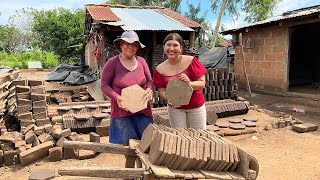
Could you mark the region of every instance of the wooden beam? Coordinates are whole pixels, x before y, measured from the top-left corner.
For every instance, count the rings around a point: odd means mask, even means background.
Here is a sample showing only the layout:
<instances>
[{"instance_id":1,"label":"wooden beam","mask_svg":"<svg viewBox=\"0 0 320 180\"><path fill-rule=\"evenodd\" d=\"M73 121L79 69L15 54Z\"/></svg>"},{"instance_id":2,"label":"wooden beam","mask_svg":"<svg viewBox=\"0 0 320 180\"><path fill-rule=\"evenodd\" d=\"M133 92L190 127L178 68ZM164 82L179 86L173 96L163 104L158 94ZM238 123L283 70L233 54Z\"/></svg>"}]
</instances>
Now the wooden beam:
<instances>
[{"instance_id":1,"label":"wooden beam","mask_svg":"<svg viewBox=\"0 0 320 180\"><path fill-rule=\"evenodd\" d=\"M120 178L127 179L140 178L144 176L145 169L141 168L111 168L113 167L108 168L88 167L69 167L65 168L62 168L58 170L58 174L64 176L62 175L71 176L82 176L93 177L112 178Z\"/></svg>"},{"instance_id":2,"label":"wooden beam","mask_svg":"<svg viewBox=\"0 0 320 180\"><path fill-rule=\"evenodd\" d=\"M120 154L131 156L136 156L136 153L127 146L111 144L107 144L91 142L73 141L64 141L63 143L63 147L67 148L78 149L93 150L91 151L107 153Z\"/></svg>"},{"instance_id":3,"label":"wooden beam","mask_svg":"<svg viewBox=\"0 0 320 180\"><path fill-rule=\"evenodd\" d=\"M189 49L192 50L194 46L195 36L195 32L193 31L194 32L190 32L189 43Z\"/></svg>"},{"instance_id":4,"label":"wooden beam","mask_svg":"<svg viewBox=\"0 0 320 180\"><path fill-rule=\"evenodd\" d=\"M17 71L14 71L10 73L5 73L0 75L0 78L2 78L12 75L16 74L20 72L20 70L15 70Z\"/></svg>"}]
</instances>

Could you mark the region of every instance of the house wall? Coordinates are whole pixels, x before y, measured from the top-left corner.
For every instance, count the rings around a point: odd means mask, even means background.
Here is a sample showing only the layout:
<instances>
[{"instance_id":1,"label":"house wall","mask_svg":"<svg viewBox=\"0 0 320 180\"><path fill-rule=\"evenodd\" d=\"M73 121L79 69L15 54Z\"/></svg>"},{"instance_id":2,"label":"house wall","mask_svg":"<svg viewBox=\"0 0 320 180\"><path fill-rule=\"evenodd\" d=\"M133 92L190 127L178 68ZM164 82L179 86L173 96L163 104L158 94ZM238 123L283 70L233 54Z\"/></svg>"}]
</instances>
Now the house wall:
<instances>
[{"instance_id":1,"label":"house wall","mask_svg":"<svg viewBox=\"0 0 320 180\"><path fill-rule=\"evenodd\" d=\"M94 45L92 41L90 41L86 44L85 49L85 64L89 66L92 69L96 69L98 68L97 63L97 59L92 53L92 52L94 49Z\"/></svg>"},{"instance_id":2,"label":"house wall","mask_svg":"<svg viewBox=\"0 0 320 180\"><path fill-rule=\"evenodd\" d=\"M252 90L281 93L287 91L288 87L288 46L289 42L288 37L288 28L277 25L276 26L257 28L250 28L248 32L243 32L242 38L244 43L249 37L254 40L254 48L243 48L246 69L250 84ZM241 48L238 44L235 49L235 63L234 67L235 71L235 76L236 80L240 87L246 88L246 79L244 74L243 65L243 58Z\"/></svg>"}]
</instances>

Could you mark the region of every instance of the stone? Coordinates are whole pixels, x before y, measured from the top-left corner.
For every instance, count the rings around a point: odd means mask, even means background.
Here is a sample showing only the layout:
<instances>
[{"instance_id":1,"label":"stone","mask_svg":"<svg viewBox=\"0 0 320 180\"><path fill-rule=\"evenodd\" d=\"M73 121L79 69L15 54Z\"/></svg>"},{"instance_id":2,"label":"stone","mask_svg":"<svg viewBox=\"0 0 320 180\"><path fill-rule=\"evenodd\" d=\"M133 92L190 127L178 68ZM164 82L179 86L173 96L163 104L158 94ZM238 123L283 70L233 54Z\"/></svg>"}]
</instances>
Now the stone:
<instances>
[{"instance_id":1,"label":"stone","mask_svg":"<svg viewBox=\"0 0 320 180\"><path fill-rule=\"evenodd\" d=\"M14 147L14 143L8 143L2 142L1 145L1 149L5 151L14 150L15 146Z\"/></svg>"},{"instance_id":2,"label":"stone","mask_svg":"<svg viewBox=\"0 0 320 180\"><path fill-rule=\"evenodd\" d=\"M44 112L47 110L46 106L42 107L33 107L32 112L35 114L39 113Z\"/></svg>"},{"instance_id":3,"label":"stone","mask_svg":"<svg viewBox=\"0 0 320 180\"><path fill-rule=\"evenodd\" d=\"M284 120L280 120L278 121L279 125L279 128L285 128L285 121Z\"/></svg>"},{"instance_id":4,"label":"stone","mask_svg":"<svg viewBox=\"0 0 320 180\"><path fill-rule=\"evenodd\" d=\"M93 117L96 119L100 120L105 118L109 118L111 116L107 113L96 113L98 114L93 114Z\"/></svg>"},{"instance_id":5,"label":"stone","mask_svg":"<svg viewBox=\"0 0 320 180\"><path fill-rule=\"evenodd\" d=\"M91 115L87 114L79 114L81 115L76 115L73 117L77 120L81 121L85 121L92 117Z\"/></svg>"},{"instance_id":6,"label":"stone","mask_svg":"<svg viewBox=\"0 0 320 180\"><path fill-rule=\"evenodd\" d=\"M50 148L49 151L49 159L52 163L53 162L59 161L63 159L62 147L52 147L54 148Z\"/></svg>"},{"instance_id":7,"label":"stone","mask_svg":"<svg viewBox=\"0 0 320 180\"><path fill-rule=\"evenodd\" d=\"M62 128L54 128L52 134L52 135L55 139L59 139L61 136Z\"/></svg>"},{"instance_id":8,"label":"stone","mask_svg":"<svg viewBox=\"0 0 320 180\"><path fill-rule=\"evenodd\" d=\"M236 130L241 130L246 128L246 125L241 124L237 123L231 123L229 127L230 128Z\"/></svg>"},{"instance_id":9,"label":"stone","mask_svg":"<svg viewBox=\"0 0 320 180\"><path fill-rule=\"evenodd\" d=\"M28 126L24 129L22 130L21 128L21 132L24 136L28 131L32 130L33 131L36 126L33 124L32 124Z\"/></svg>"},{"instance_id":10,"label":"stone","mask_svg":"<svg viewBox=\"0 0 320 180\"><path fill-rule=\"evenodd\" d=\"M25 135L25 141L29 144L33 143L36 138L36 136L32 130L28 131Z\"/></svg>"},{"instance_id":11,"label":"stone","mask_svg":"<svg viewBox=\"0 0 320 180\"><path fill-rule=\"evenodd\" d=\"M44 126L38 126L40 127L36 126L34 129L34 133L37 135L40 135L45 132Z\"/></svg>"},{"instance_id":12,"label":"stone","mask_svg":"<svg viewBox=\"0 0 320 180\"><path fill-rule=\"evenodd\" d=\"M47 111L43 111L45 112L35 113L33 115L33 119L46 119L47 117Z\"/></svg>"},{"instance_id":13,"label":"stone","mask_svg":"<svg viewBox=\"0 0 320 180\"><path fill-rule=\"evenodd\" d=\"M148 102L148 100L146 96L146 91L138 85L135 84L135 85L130 86L123 89L122 90L121 92L122 102L121 102L123 107L130 111L131 113L135 113L147 108Z\"/></svg>"},{"instance_id":14,"label":"stone","mask_svg":"<svg viewBox=\"0 0 320 180\"><path fill-rule=\"evenodd\" d=\"M29 86L25 86L17 85L16 88L16 93L19 93L30 92L30 87Z\"/></svg>"},{"instance_id":15,"label":"stone","mask_svg":"<svg viewBox=\"0 0 320 180\"><path fill-rule=\"evenodd\" d=\"M256 122L259 120L257 118L253 117L247 117L242 119L245 121L249 121Z\"/></svg>"},{"instance_id":16,"label":"stone","mask_svg":"<svg viewBox=\"0 0 320 180\"><path fill-rule=\"evenodd\" d=\"M31 86L39 86L44 85L44 81L42 80L34 80L28 79L28 85Z\"/></svg>"},{"instance_id":17,"label":"stone","mask_svg":"<svg viewBox=\"0 0 320 180\"><path fill-rule=\"evenodd\" d=\"M35 161L44 157L48 156L49 152L49 149L53 147L53 143L52 141L48 141L35 147L33 147L27 150L22 152L19 154L21 165L24 166L29 164Z\"/></svg>"},{"instance_id":18,"label":"stone","mask_svg":"<svg viewBox=\"0 0 320 180\"><path fill-rule=\"evenodd\" d=\"M42 100L38 101L33 101L33 106L36 107L40 107L47 106L46 101L47 100Z\"/></svg>"},{"instance_id":19,"label":"stone","mask_svg":"<svg viewBox=\"0 0 320 180\"><path fill-rule=\"evenodd\" d=\"M208 125L212 125L212 124L216 123L216 122L218 118L218 117L215 111L211 110L210 109L209 111L207 107L207 123Z\"/></svg>"},{"instance_id":20,"label":"stone","mask_svg":"<svg viewBox=\"0 0 320 180\"><path fill-rule=\"evenodd\" d=\"M228 121L231 123L242 123L243 121L243 119L233 119Z\"/></svg>"},{"instance_id":21,"label":"stone","mask_svg":"<svg viewBox=\"0 0 320 180\"><path fill-rule=\"evenodd\" d=\"M86 104L85 107L89 109L95 109L99 108L99 105L97 104Z\"/></svg>"},{"instance_id":22,"label":"stone","mask_svg":"<svg viewBox=\"0 0 320 180\"><path fill-rule=\"evenodd\" d=\"M54 124L57 123L63 123L63 117L61 116L55 116L51 118L51 120Z\"/></svg>"},{"instance_id":23,"label":"stone","mask_svg":"<svg viewBox=\"0 0 320 180\"><path fill-rule=\"evenodd\" d=\"M85 105L75 105L71 107L72 109L77 110L81 110L85 108Z\"/></svg>"},{"instance_id":24,"label":"stone","mask_svg":"<svg viewBox=\"0 0 320 180\"><path fill-rule=\"evenodd\" d=\"M214 131L219 131L220 129L218 126L214 125L207 125L207 130Z\"/></svg>"},{"instance_id":25,"label":"stone","mask_svg":"<svg viewBox=\"0 0 320 180\"><path fill-rule=\"evenodd\" d=\"M96 134L98 133L90 132L90 142L95 142L100 143L100 135Z\"/></svg>"},{"instance_id":26,"label":"stone","mask_svg":"<svg viewBox=\"0 0 320 180\"><path fill-rule=\"evenodd\" d=\"M267 125L263 128L267 131L269 131L273 129L273 127L270 123L269 125Z\"/></svg>"},{"instance_id":27,"label":"stone","mask_svg":"<svg viewBox=\"0 0 320 180\"><path fill-rule=\"evenodd\" d=\"M221 128L228 128L230 125L230 123L220 122L216 122L215 125Z\"/></svg>"},{"instance_id":28,"label":"stone","mask_svg":"<svg viewBox=\"0 0 320 180\"><path fill-rule=\"evenodd\" d=\"M97 153L91 150L86 150L80 149L79 151L79 155L78 159L81 160L94 158L97 154Z\"/></svg>"},{"instance_id":29,"label":"stone","mask_svg":"<svg viewBox=\"0 0 320 180\"><path fill-rule=\"evenodd\" d=\"M96 126L96 133L102 137L107 136L109 136L109 130L110 126Z\"/></svg>"},{"instance_id":30,"label":"stone","mask_svg":"<svg viewBox=\"0 0 320 180\"><path fill-rule=\"evenodd\" d=\"M44 86L33 86L35 87L31 87L31 92L34 93L41 94L45 94L45 90Z\"/></svg>"},{"instance_id":31,"label":"stone","mask_svg":"<svg viewBox=\"0 0 320 180\"><path fill-rule=\"evenodd\" d=\"M79 151L78 149L64 148L64 152L63 150L64 156L63 154L64 159L78 159L79 157Z\"/></svg>"},{"instance_id":32,"label":"stone","mask_svg":"<svg viewBox=\"0 0 320 180\"><path fill-rule=\"evenodd\" d=\"M28 99L21 99L19 98L17 102L18 106L32 106L32 101Z\"/></svg>"},{"instance_id":33,"label":"stone","mask_svg":"<svg viewBox=\"0 0 320 180\"><path fill-rule=\"evenodd\" d=\"M51 135L44 133L39 136L38 137L40 142L43 143L53 140L53 137Z\"/></svg>"},{"instance_id":34,"label":"stone","mask_svg":"<svg viewBox=\"0 0 320 180\"><path fill-rule=\"evenodd\" d=\"M245 125L247 127L256 127L257 123L256 125L256 122L250 121L243 121L241 124Z\"/></svg>"},{"instance_id":35,"label":"stone","mask_svg":"<svg viewBox=\"0 0 320 180\"><path fill-rule=\"evenodd\" d=\"M51 122L49 118L45 118L43 119L36 119L35 122L36 120L36 125L39 126L43 126L48 124L51 125Z\"/></svg>"},{"instance_id":36,"label":"stone","mask_svg":"<svg viewBox=\"0 0 320 180\"><path fill-rule=\"evenodd\" d=\"M33 119L29 120L27 119L23 119L21 120L20 121L20 125L22 126L26 126L24 127L31 125L35 125L35 122L37 122Z\"/></svg>"},{"instance_id":37,"label":"stone","mask_svg":"<svg viewBox=\"0 0 320 180\"><path fill-rule=\"evenodd\" d=\"M19 160L18 151L16 150L7 150L9 151L4 151L4 162L5 166L8 166L15 165L19 164Z\"/></svg>"},{"instance_id":38,"label":"stone","mask_svg":"<svg viewBox=\"0 0 320 180\"><path fill-rule=\"evenodd\" d=\"M56 172L55 170L43 169L41 170L33 170L30 175L28 180L48 180L52 179L56 176Z\"/></svg>"},{"instance_id":39,"label":"stone","mask_svg":"<svg viewBox=\"0 0 320 180\"><path fill-rule=\"evenodd\" d=\"M301 133L315 131L318 129L318 126L314 124L310 123L304 123L302 124L296 124L292 126L292 129L297 132Z\"/></svg>"},{"instance_id":40,"label":"stone","mask_svg":"<svg viewBox=\"0 0 320 180\"><path fill-rule=\"evenodd\" d=\"M32 120L33 118L33 116L31 112L26 112L28 113L19 114L18 117L19 120Z\"/></svg>"},{"instance_id":41,"label":"stone","mask_svg":"<svg viewBox=\"0 0 320 180\"><path fill-rule=\"evenodd\" d=\"M169 102L174 106L178 106L185 105L189 104L189 103L193 90L189 83L181 80L179 79L173 79L168 82L165 92L165 94Z\"/></svg>"},{"instance_id":42,"label":"stone","mask_svg":"<svg viewBox=\"0 0 320 180\"><path fill-rule=\"evenodd\" d=\"M71 135L71 131L68 127L68 129L63 129L60 134L61 137L67 137Z\"/></svg>"},{"instance_id":43,"label":"stone","mask_svg":"<svg viewBox=\"0 0 320 180\"><path fill-rule=\"evenodd\" d=\"M46 100L46 95L43 94L31 93L31 99L33 102L36 101L42 101Z\"/></svg>"},{"instance_id":44,"label":"stone","mask_svg":"<svg viewBox=\"0 0 320 180\"><path fill-rule=\"evenodd\" d=\"M22 134L16 131L12 131L14 132L6 132L2 135L0 137L0 141L10 143L15 143L17 141L21 141L23 136Z\"/></svg>"},{"instance_id":45,"label":"stone","mask_svg":"<svg viewBox=\"0 0 320 180\"><path fill-rule=\"evenodd\" d=\"M15 148L18 148L22 146L26 146L26 141L22 140L18 141L16 141L15 144Z\"/></svg>"}]
</instances>

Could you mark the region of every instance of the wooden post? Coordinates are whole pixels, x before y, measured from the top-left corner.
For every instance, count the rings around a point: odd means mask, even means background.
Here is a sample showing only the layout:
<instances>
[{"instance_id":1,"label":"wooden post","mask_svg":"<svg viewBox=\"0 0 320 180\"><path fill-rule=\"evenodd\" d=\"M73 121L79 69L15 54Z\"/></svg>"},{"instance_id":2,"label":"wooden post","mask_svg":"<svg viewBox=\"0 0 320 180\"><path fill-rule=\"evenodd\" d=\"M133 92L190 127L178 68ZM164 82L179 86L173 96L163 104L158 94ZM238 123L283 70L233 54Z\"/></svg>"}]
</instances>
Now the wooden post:
<instances>
[{"instance_id":1,"label":"wooden post","mask_svg":"<svg viewBox=\"0 0 320 180\"><path fill-rule=\"evenodd\" d=\"M195 35L195 31L191 32L190 31L189 42L189 49L192 50L194 46Z\"/></svg>"},{"instance_id":2,"label":"wooden post","mask_svg":"<svg viewBox=\"0 0 320 180\"><path fill-rule=\"evenodd\" d=\"M127 146L112 144L106 144L90 142L74 141L65 141L64 140L63 145L64 148L79 149L91 150L96 152L100 152L117 154L121 154L131 156L136 156L136 153Z\"/></svg>"},{"instance_id":3,"label":"wooden post","mask_svg":"<svg viewBox=\"0 0 320 180\"><path fill-rule=\"evenodd\" d=\"M66 168L62 168L58 170L58 174L60 175L73 176L82 176L93 177L112 178L118 178L127 179L140 178L144 176L144 171L145 173L146 169L140 168L113 168L109 167L109 168L89 167L68 167Z\"/></svg>"}]
</instances>

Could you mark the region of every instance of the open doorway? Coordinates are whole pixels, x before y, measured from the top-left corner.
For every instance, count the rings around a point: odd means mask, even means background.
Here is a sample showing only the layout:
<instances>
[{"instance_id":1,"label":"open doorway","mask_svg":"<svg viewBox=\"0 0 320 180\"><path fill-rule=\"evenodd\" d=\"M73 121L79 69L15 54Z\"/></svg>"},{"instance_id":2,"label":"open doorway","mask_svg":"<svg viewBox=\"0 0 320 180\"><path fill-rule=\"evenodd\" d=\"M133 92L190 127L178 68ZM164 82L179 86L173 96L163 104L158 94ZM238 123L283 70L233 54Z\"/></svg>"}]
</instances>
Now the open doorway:
<instances>
[{"instance_id":1,"label":"open doorway","mask_svg":"<svg viewBox=\"0 0 320 180\"><path fill-rule=\"evenodd\" d=\"M291 27L290 46L290 52L289 79L289 91L294 91L304 93L320 93L320 50L319 46L320 40L320 22L315 23L307 24Z\"/></svg>"}]
</instances>

